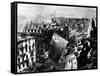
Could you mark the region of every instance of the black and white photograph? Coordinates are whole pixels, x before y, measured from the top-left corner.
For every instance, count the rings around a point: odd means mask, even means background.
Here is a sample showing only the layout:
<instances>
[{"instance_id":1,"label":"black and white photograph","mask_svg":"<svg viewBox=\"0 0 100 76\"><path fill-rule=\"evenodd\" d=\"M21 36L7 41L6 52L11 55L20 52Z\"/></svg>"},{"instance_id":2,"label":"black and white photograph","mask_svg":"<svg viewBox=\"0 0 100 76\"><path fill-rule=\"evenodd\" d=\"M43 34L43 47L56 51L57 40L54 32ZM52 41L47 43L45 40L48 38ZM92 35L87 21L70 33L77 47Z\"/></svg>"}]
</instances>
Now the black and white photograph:
<instances>
[{"instance_id":1,"label":"black and white photograph","mask_svg":"<svg viewBox=\"0 0 100 76\"><path fill-rule=\"evenodd\" d=\"M17 36L16 43L16 65L17 73L27 73L31 72L31 73L50 72L64 71L79 70L84 70L97 69L98 65L97 64L97 51L98 53L97 44L97 8L96 6L92 7L84 6L63 5L47 4L39 4L17 3L17 20L16 31Z\"/></svg>"}]
</instances>

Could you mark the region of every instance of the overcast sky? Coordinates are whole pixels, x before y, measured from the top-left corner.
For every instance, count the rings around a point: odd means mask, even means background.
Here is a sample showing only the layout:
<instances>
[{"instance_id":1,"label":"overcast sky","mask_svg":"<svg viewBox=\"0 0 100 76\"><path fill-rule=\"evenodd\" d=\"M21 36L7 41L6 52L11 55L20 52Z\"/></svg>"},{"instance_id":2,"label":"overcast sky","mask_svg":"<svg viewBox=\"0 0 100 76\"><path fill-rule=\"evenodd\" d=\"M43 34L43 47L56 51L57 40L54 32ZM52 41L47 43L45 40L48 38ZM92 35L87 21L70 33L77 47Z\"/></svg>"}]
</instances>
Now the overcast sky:
<instances>
[{"instance_id":1,"label":"overcast sky","mask_svg":"<svg viewBox=\"0 0 100 76\"><path fill-rule=\"evenodd\" d=\"M57 17L65 17L80 18L95 18L96 16L96 8L92 8L80 7L74 7L60 6L56 6L44 5L40 5L26 4L18 4L18 31L22 31L22 30L24 26L27 21L33 20L33 18L35 18L39 15L41 14L41 17L46 18L52 16L50 15L55 15Z\"/></svg>"}]
</instances>

